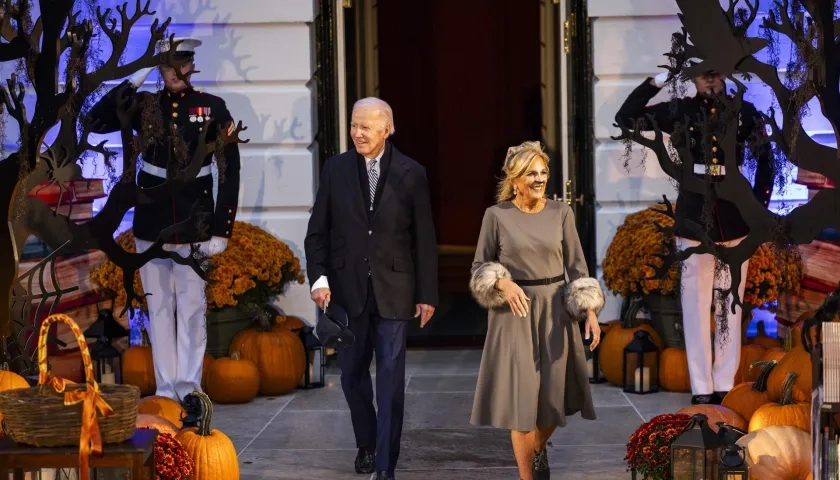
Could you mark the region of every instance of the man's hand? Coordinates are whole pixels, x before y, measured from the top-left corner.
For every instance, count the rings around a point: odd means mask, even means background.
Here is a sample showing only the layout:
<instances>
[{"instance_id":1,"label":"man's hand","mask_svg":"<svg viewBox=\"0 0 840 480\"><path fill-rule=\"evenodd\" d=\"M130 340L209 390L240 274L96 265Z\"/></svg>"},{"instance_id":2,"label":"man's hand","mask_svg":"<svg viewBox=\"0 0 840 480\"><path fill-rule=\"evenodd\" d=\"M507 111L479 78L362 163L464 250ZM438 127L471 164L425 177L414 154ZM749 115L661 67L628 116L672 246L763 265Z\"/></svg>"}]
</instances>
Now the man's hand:
<instances>
[{"instance_id":1,"label":"man's hand","mask_svg":"<svg viewBox=\"0 0 840 480\"><path fill-rule=\"evenodd\" d=\"M416 304L416 312L414 318L420 317L421 321L420 325L422 329L426 325L433 315L436 307L430 305L424 304Z\"/></svg>"},{"instance_id":2,"label":"man's hand","mask_svg":"<svg viewBox=\"0 0 840 480\"><path fill-rule=\"evenodd\" d=\"M321 310L324 310L329 303L330 302L331 292L329 288L318 288L313 290L311 294L311 298Z\"/></svg>"},{"instance_id":3,"label":"man's hand","mask_svg":"<svg viewBox=\"0 0 840 480\"><path fill-rule=\"evenodd\" d=\"M222 253L226 249L227 243L227 238L221 237L212 237L209 242L208 247L208 255L211 256Z\"/></svg>"}]
</instances>

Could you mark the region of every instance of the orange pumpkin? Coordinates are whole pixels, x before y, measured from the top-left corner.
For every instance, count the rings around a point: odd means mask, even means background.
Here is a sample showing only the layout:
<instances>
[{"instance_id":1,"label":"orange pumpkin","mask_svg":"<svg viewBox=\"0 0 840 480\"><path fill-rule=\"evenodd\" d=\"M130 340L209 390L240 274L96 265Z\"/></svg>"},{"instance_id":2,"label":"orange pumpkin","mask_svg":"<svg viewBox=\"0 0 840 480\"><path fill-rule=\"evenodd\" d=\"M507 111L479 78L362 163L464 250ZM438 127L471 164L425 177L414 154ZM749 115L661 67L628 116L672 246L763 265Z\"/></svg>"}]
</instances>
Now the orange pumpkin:
<instances>
[{"instance_id":1,"label":"orange pumpkin","mask_svg":"<svg viewBox=\"0 0 840 480\"><path fill-rule=\"evenodd\" d=\"M158 430L159 433L167 433L174 436L177 434L178 430L172 422L161 416L149 414L138 414L137 417L136 427L139 428L153 429Z\"/></svg>"},{"instance_id":2,"label":"orange pumpkin","mask_svg":"<svg viewBox=\"0 0 840 480\"><path fill-rule=\"evenodd\" d=\"M777 402L768 403L762 406L755 411L750 421L748 431L751 432L775 425L782 426L793 426L810 434L810 404L806 402L798 402L793 399L794 384L798 375L794 372L789 372L784 383L781 399Z\"/></svg>"},{"instance_id":3,"label":"orange pumpkin","mask_svg":"<svg viewBox=\"0 0 840 480\"><path fill-rule=\"evenodd\" d=\"M768 379L768 394L772 401L776 401L780 399L782 395L785 381L788 373L793 372L797 374L795 383L792 390L793 400L799 402L809 402L811 398L812 386L812 368L810 354L802 347L793 348L778 362L777 367L773 369Z\"/></svg>"},{"instance_id":4,"label":"orange pumpkin","mask_svg":"<svg viewBox=\"0 0 840 480\"><path fill-rule=\"evenodd\" d=\"M187 428L177 433L176 438L192 458L194 465L194 473L191 480L214 480L222 478L229 480L239 480L240 476L237 453L233 443L223 432L211 428L213 408L212 403L207 395L201 392L192 393L202 401L202 419L200 427Z\"/></svg>"},{"instance_id":5,"label":"orange pumpkin","mask_svg":"<svg viewBox=\"0 0 840 480\"><path fill-rule=\"evenodd\" d=\"M180 403L167 397L159 396L154 395L140 399L138 403L138 413L143 414L148 414L162 416L173 424L179 430L183 425L183 419L187 414Z\"/></svg>"},{"instance_id":6,"label":"orange pumpkin","mask_svg":"<svg viewBox=\"0 0 840 480\"><path fill-rule=\"evenodd\" d=\"M123 353L122 362L123 373L122 374L122 383L137 386L140 390L141 396L152 395L156 390L156 382L152 350L147 332L145 328L141 327L141 344L132 346Z\"/></svg>"},{"instance_id":7,"label":"orange pumpkin","mask_svg":"<svg viewBox=\"0 0 840 480\"><path fill-rule=\"evenodd\" d=\"M716 433L719 429L717 423L722 422L727 425L734 427L741 430L746 430L749 424L741 415L726 407L715 405L708 405L703 404L699 405L693 405L685 407L676 412L678 414L685 414L691 416L699 413L705 415L708 419L708 426Z\"/></svg>"},{"instance_id":8,"label":"orange pumpkin","mask_svg":"<svg viewBox=\"0 0 840 480\"><path fill-rule=\"evenodd\" d=\"M691 390L686 350L675 347L668 347L660 353L659 374L659 383L662 388L668 391L675 392L690 392Z\"/></svg>"},{"instance_id":9,"label":"orange pumpkin","mask_svg":"<svg viewBox=\"0 0 840 480\"><path fill-rule=\"evenodd\" d=\"M263 312L257 319L257 326L245 330L237 334L231 342L229 350L232 354L235 350L240 352L242 358L252 361L258 368L260 376L260 383L259 392L265 395L279 395L288 393L295 390L304 373L306 366L306 357L304 347L298 335L289 330L282 328L273 328Z\"/></svg>"},{"instance_id":10,"label":"orange pumpkin","mask_svg":"<svg viewBox=\"0 0 840 480\"><path fill-rule=\"evenodd\" d=\"M0 368L0 391L5 391L15 389L30 388L30 386L26 379L14 372L7 370L7 366L4 364L2 368ZM0 424L3 419L2 413L0 413ZM2 436L2 429L0 429L0 436Z\"/></svg>"},{"instance_id":11,"label":"orange pumpkin","mask_svg":"<svg viewBox=\"0 0 840 480\"><path fill-rule=\"evenodd\" d=\"M644 330L650 334L652 340L662 352L664 345L658 333L650 324L642 324L637 321L636 317L641 309L641 300L634 300L630 305L621 325L610 328L608 335L604 335L603 339L599 347L601 351L599 361L600 368L608 382L614 385L623 385L624 374L623 369L623 350L632 340L637 330Z\"/></svg>"},{"instance_id":12,"label":"orange pumpkin","mask_svg":"<svg viewBox=\"0 0 840 480\"><path fill-rule=\"evenodd\" d=\"M240 352L234 350L229 357L218 358L211 366L208 373L207 387L206 392L213 401L224 404L229 403L245 403L250 401L258 395L260 383L260 376L258 368L252 361L241 358Z\"/></svg>"},{"instance_id":13,"label":"orange pumpkin","mask_svg":"<svg viewBox=\"0 0 840 480\"><path fill-rule=\"evenodd\" d=\"M767 394L767 380L772 369L776 366L777 362L773 360L756 362L750 368L757 369L761 372L755 382L744 382L737 385L730 390L722 400L721 405L741 415L748 423L757 409L771 401Z\"/></svg>"}]
</instances>

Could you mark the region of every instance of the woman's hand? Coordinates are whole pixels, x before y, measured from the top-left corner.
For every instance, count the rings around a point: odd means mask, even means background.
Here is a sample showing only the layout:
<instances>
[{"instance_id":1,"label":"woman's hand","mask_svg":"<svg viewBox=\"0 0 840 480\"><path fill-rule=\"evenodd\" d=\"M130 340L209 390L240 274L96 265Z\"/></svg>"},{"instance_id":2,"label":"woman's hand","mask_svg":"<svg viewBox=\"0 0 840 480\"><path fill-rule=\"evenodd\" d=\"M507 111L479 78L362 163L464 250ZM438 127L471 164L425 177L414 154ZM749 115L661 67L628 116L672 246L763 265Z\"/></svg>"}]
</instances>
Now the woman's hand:
<instances>
[{"instance_id":1,"label":"woman's hand","mask_svg":"<svg viewBox=\"0 0 840 480\"><path fill-rule=\"evenodd\" d=\"M592 339L590 346L590 351L594 351L600 342L601 336L601 329L597 317L593 311L589 310L587 314L587 317L585 325L585 339Z\"/></svg>"},{"instance_id":2,"label":"woman's hand","mask_svg":"<svg viewBox=\"0 0 840 480\"><path fill-rule=\"evenodd\" d=\"M508 303L513 313L518 316L523 317L527 317L528 313L528 305L529 299L519 285L508 279L500 279L497 284L497 289L501 292Z\"/></svg>"}]
</instances>

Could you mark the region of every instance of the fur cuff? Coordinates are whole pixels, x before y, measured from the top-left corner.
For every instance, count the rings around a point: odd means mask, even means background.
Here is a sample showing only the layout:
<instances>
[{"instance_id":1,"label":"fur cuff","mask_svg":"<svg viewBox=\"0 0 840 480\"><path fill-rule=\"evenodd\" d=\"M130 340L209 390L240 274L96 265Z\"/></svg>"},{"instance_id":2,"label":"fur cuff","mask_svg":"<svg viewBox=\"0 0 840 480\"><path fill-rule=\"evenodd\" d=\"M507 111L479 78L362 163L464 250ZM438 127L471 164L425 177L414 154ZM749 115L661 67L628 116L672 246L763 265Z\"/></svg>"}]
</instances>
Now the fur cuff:
<instances>
[{"instance_id":1,"label":"fur cuff","mask_svg":"<svg viewBox=\"0 0 840 480\"><path fill-rule=\"evenodd\" d=\"M495 262L488 262L480 265L473 273L470 280L469 287L473 297L483 308L490 309L500 307L507 303L501 292L496 289L496 284L499 279L511 279L511 274L502 264Z\"/></svg>"},{"instance_id":2,"label":"fur cuff","mask_svg":"<svg viewBox=\"0 0 840 480\"><path fill-rule=\"evenodd\" d=\"M587 318L587 310L592 309L597 315L601 310L605 303L605 297L600 284L597 279L589 277L583 277L575 280L568 285L566 292L566 307L569 314L574 320L583 321Z\"/></svg>"}]
</instances>

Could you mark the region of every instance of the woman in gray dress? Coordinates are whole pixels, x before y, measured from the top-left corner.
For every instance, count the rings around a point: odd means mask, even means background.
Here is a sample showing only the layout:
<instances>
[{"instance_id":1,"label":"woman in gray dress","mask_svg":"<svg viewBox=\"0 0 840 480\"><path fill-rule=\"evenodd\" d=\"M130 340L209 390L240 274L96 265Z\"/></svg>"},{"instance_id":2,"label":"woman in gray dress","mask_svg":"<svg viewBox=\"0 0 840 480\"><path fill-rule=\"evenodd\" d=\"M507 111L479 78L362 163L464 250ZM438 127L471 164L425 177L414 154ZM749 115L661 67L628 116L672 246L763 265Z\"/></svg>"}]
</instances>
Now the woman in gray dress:
<instances>
[{"instance_id":1,"label":"woman in gray dress","mask_svg":"<svg viewBox=\"0 0 840 480\"><path fill-rule=\"evenodd\" d=\"M567 204L545 198L545 187L549 176L548 159L539 142L527 142L509 149L503 168L504 177L499 184L496 204L485 211L472 269L470 289L478 303L489 310L489 320L472 413L471 423L509 429L521 480L550 478L545 445L556 427L566 426L566 416L580 412L584 419L595 419L579 322L585 321L586 339L593 338L590 349L596 348L600 339L597 316L604 304L604 294L597 280L589 277L571 208Z\"/></svg>"}]
</instances>

